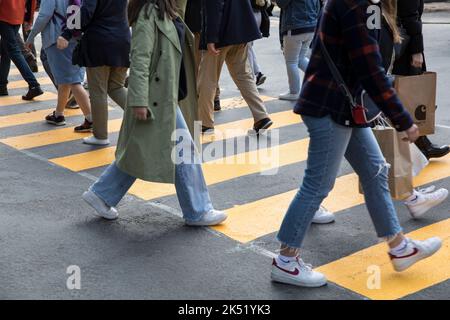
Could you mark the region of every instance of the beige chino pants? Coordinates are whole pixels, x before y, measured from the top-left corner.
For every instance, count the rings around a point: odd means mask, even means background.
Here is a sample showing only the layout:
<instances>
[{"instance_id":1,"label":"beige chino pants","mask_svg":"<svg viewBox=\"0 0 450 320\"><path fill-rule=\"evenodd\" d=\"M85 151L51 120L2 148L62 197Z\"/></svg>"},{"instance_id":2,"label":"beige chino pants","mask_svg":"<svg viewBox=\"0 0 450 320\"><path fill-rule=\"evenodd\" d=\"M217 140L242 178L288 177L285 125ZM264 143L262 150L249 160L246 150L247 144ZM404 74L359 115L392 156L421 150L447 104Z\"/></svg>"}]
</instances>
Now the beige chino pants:
<instances>
[{"instance_id":1,"label":"beige chino pants","mask_svg":"<svg viewBox=\"0 0 450 320\"><path fill-rule=\"evenodd\" d=\"M108 139L108 96L123 109L125 109L127 101L127 90L124 86L128 68L101 66L103 67L86 68L89 90L92 113L93 129L93 135L98 139Z\"/></svg>"},{"instance_id":2,"label":"beige chino pants","mask_svg":"<svg viewBox=\"0 0 450 320\"><path fill-rule=\"evenodd\" d=\"M257 89L254 77L248 61L248 45L246 44L228 46L220 49L220 54L215 56L205 52L202 57L199 69L198 82L199 104L199 117L205 127L214 128L214 113L213 104L222 67L225 62L232 78L251 111L255 122L259 121L265 118L269 117L266 109Z\"/></svg>"}]
</instances>

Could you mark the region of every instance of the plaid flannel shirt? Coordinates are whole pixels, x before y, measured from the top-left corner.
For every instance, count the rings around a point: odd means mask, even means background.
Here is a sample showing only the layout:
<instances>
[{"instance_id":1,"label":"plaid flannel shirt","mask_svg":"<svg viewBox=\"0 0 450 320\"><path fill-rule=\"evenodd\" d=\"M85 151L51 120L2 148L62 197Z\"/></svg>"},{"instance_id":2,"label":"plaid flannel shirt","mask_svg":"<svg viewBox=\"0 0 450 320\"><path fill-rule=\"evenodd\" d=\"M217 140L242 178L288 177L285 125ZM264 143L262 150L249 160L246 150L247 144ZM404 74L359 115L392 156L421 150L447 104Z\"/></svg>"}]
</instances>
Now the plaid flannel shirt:
<instances>
[{"instance_id":1,"label":"plaid flannel shirt","mask_svg":"<svg viewBox=\"0 0 450 320\"><path fill-rule=\"evenodd\" d=\"M380 109L392 122L398 131L403 131L410 128L413 124L413 120L400 101L382 65L382 60L378 43L378 36L379 30L370 30L366 23L371 15L368 11L368 6L373 4L367 0L328 0L323 10L316 35L322 39L347 85L354 95L363 87ZM299 100L294 108L294 112L303 115L317 117L331 116L334 121L342 125L352 127L359 127L353 120L349 103L337 85L322 54L319 41L314 40L313 45L311 59L305 75Z\"/></svg>"}]
</instances>

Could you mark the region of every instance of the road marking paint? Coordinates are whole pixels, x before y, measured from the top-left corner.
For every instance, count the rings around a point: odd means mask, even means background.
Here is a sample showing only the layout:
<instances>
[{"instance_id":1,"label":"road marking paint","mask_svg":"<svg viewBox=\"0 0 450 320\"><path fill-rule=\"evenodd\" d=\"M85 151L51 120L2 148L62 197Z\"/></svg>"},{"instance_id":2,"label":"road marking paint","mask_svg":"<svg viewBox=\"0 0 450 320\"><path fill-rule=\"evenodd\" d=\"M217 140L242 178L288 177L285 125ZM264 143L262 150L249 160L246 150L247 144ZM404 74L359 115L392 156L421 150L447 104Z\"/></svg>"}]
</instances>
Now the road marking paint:
<instances>
[{"instance_id":1,"label":"road marking paint","mask_svg":"<svg viewBox=\"0 0 450 320\"><path fill-rule=\"evenodd\" d=\"M4 128L9 127L26 124L37 122L44 122L46 116L53 112L56 109L46 109L44 110L34 110L29 112L23 113L4 116L0 116L0 128ZM82 115L81 111L78 109L66 109L65 112L65 118L75 116Z\"/></svg>"},{"instance_id":2,"label":"road marking paint","mask_svg":"<svg viewBox=\"0 0 450 320\"><path fill-rule=\"evenodd\" d=\"M13 89L28 88L29 86L27 82L23 80L18 80L20 81L13 81L8 83L8 89ZM41 77L43 78L37 78L37 80L40 84L41 85L48 85L53 84L50 78L46 77Z\"/></svg>"},{"instance_id":3,"label":"road marking paint","mask_svg":"<svg viewBox=\"0 0 450 320\"><path fill-rule=\"evenodd\" d=\"M371 299L386 300L399 299L449 279L450 275L450 219L442 221L419 229L408 234L408 237L419 240L423 240L431 237L438 236L443 240L443 246L441 250L433 256L415 265L409 269L401 273L396 273L393 269L387 254L387 248L386 244L382 243L368 248L320 267L316 270L324 273L330 281L348 289L358 293ZM370 274L368 271L370 266L376 266L379 273L379 289L375 288L368 285Z\"/></svg>"},{"instance_id":4,"label":"road marking paint","mask_svg":"<svg viewBox=\"0 0 450 320\"><path fill-rule=\"evenodd\" d=\"M234 98L221 99L221 104L222 110L225 110L234 109L247 107L248 105L242 97L232 97ZM278 99L273 97L262 95L259 97L261 98L263 102L268 102L273 101Z\"/></svg>"},{"instance_id":5,"label":"road marking paint","mask_svg":"<svg viewBox=\"0 0 450 320\"><path fill-rule=\"evenodd\" d=\"M278 231L287 209L298 190L296 189L287 192L269 197L239 206L227 210L228 218L226 222L219 226L213 228L240 242L248 242L268 234ZM356 174L352 173L338 178L334 188L323 204L328 209L334 212L345 210L359 205L364 204L364 197L358 191L358 178ZM450 155L435 161L430 161L430 163L413 182L416 187L421 186L446 178L450 176Z\"/></svg>"},{"instance_id":6,"label":"road marking paint","mask_svg":"<svg viewBox=\"0 0 450 320\"><path fill-rule=\"evenodd\" d=\"M64 157L51 159L50 161L68 169L74 171L82 171L108 165L115 160L115 151L116 147L105 148L104 149L77 154ZM225 139L237 138L239 136L243 136L247 134L247 131L243 129L249 126L249 124L253 125L253 119L245 119L216 126L217 132L223 132L225 136L204 136L202 139L202 143L215 141L216 142ZM273 129L281 127L300 123L300 117L292 113L292 111L285 111L283 112L275 113L271 115L274 121Z\"/></svg>"},{"instance_id":7,"label":"road marking paint","mask_svg":"<svg viewBox=\"0 0 450 320\"><path fill-rule=\"evenodd\" d=\"M56 109L52 108L52 109L37 110L33 110L28 112L22 113L3 116L0 116L0 128L12 127L13 126L28 124L38 122L44 122L46 116L52 113ZM77 116L81 116L82 114L81 109L65 109L64 114L66 118ZM112 108L108 108L111 110Z\"/></svg>"},{"instance_id":8,"label":"road marking paint","mask_svg":"<svg viewBox=\"0 0 450 320\"><path fill-rule=\"evenodd\" d=\"M45 146L55 144L73 141L81 139L88 136L92 135L92 133L74 133L74 127L64 127L66 128L52 130L13 137L2 139L1 138L0 142L5 144L16 149L22 150ZM118 119L114 120L110 120L108 123L108 132L115 132L119 130L121 125L122 119Z\"/></svg>"},{"instance_id":9,"label":"road marking paint","mask_svg":"<svg viewBox=\"0 0 450 320\"><path fill-rule=\"evenodd\" d=\"M32 101L26 101L22 99L22 96L10 96L0 97L0 107L8 106L25 104L29 104L57 99L57 95L55 93L49 92L45 92L44 94L38 97L37 97Z\"/></svg>"}]
</instances>

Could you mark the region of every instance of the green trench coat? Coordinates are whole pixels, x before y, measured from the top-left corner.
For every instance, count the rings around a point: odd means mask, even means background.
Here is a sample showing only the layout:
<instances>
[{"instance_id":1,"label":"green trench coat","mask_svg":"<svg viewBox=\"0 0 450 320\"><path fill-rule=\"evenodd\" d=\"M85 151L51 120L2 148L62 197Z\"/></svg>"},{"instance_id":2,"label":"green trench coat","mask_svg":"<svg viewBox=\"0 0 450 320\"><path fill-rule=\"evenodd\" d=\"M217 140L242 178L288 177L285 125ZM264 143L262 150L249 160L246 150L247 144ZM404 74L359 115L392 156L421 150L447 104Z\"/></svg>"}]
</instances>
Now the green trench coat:
<instances>
[{"instance_id":1,"label":"green trench coat","mask_svg":"<svg viewBox=\"0 0 450 320\"><path fill-rule=\"evenodd\" d=\"M179 75L182 55L178 35L174 24L168 19L160 20L155 9L150 7L148 20L143 11L133 27L131 50L131 61L127 107L125 111L116 152L116 165L123 171L135 177L146 181L166 183L175 183L175 166L171 157L175 143L172 139L172 134L176 128L176 109L179 104L190 131L193 133L194 122L197 118L198 102L195 74L194 51L194 37L187 27L184 53L183 57L187 76L188 95L182 102L178 103ZM149 111L149 119L145 121L136 120L133 111L133 107L146 107Z\"/></svg>"}]
</instances>

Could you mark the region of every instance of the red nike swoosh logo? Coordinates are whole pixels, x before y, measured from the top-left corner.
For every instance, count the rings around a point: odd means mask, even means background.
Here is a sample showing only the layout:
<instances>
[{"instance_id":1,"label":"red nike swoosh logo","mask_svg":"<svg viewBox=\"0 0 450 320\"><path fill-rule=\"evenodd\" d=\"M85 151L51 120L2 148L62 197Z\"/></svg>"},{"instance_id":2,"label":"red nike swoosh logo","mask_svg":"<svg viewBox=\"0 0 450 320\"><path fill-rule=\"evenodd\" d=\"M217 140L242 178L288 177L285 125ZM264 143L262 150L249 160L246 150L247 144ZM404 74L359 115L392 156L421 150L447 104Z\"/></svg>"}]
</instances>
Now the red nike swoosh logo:
<instances>
[{"instance_id":1,"label":"red nike swoosh logo","mask_svg":"<svg viewBox=\"0 0 450 320\"><path fill-rule=\"evenodd\" d=\"M414 250L411 254L404 256L395 256L391 254L389 254L391 259L400 259L407 258L413 256L418 253L418 249L416 248L414 248Z\"/></svg>"},{"instance_id":2,"label":"red nike swoosh logo","mask_svg":"<svg viewBox=\"0 0 450 320\"><path fill-rule=\"evenodd\" d=\"M296 268L292 271L287 270L282 268L277 265L274 266L276 267L282 271L283 271L291 275L296 276L299 274L299 270Z\"/></svg>"}]
</instances>

